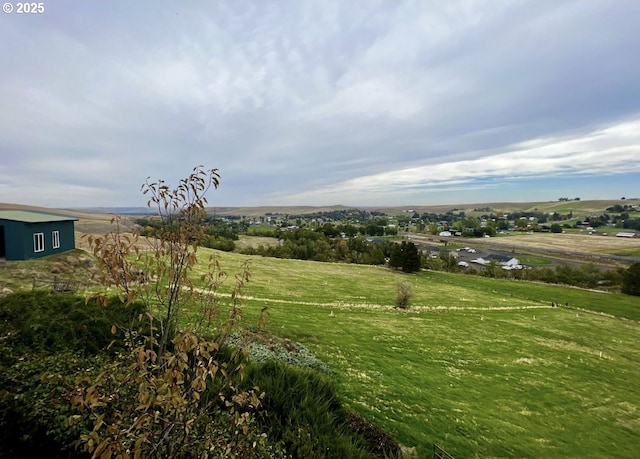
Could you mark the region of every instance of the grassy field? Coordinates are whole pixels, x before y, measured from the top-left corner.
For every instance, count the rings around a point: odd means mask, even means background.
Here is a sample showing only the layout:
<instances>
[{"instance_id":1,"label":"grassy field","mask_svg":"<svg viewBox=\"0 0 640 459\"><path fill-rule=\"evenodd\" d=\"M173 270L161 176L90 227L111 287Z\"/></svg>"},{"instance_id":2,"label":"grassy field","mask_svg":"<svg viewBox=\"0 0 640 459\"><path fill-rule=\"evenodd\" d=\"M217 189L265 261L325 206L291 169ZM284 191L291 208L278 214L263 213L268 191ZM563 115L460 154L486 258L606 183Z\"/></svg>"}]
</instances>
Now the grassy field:
<instances>
[{"instance_id":1,"label":"grassy field","mask_svg":"<svg viewBox=\"0 0 640 459\"><path fill-rule=\"evenodd\" d=\"M640 238L623 238L613 236L591 235L584 233L555 233L514 234L507 237L500 237L468 240L469 246L478 245L491 249L504 251L515 250L534 252L538 251L563 254L570 256L577 254L593 254L635 256L640 252Z\"/></svg>"},{"instance_id":2,"label":"grassy field","mask_svg":"<svg viewBox=\"0 0 640 459\"><path fill-rule=\"evenodd\" d=\"M526 246L533 249L542 248L562 250L570 252L572 251L606 253L611 253L621 250L640 249L640 238L623 238L612 236L589 235L582 233L564 233L560 234L546 233L535 233L515 236L511 238L492 238L490 242L499 245L507 245L516 244Z\"/></svg>"},{"instance_id":3,"label":"grassy field","mask_svg":"<svg viewBox=\"0 0 640 459\"><path fill-rule=\"evenodd\" d=\"M599 253L602 253L619 256L625 256L636 257L640 258L640 247L632 247L624 248L625 247L613 250L608 250Z\"/></svg>"},{"instance_id":4,"label":"grassy field","mask_svg":"<svg viewBox=\"0 0 640 459\"><path fill-rule=\"evenodd\" d=\"M640 334L637 325L599 316L560 309L493 311L447 311L409 314L362 309L341 310L333 313L309 306L279 305L271 307L271 327L304 343L335 370L342 391L349 405L392 434L405 445L415 447L420 457L426 457L435 441L457 457L635 457L639 446L638 394L628 389L636 385L640 356L635 345Z\"/></svg>"},{"instance_id":5,"label":"grassy field","mask_svg":"<svg viewBox=\"0 0 640 459\"><path fill-rule=\"evenodd\" d=\"M245 317L252 324L262 306L269 306L271 331L302 342L333 368L347 404L427 458L435 441L457 457L636 457L640 442L640 392L633 390L640 375L640 351L636 344L640 338L640 305L637 298L561 287L431 272L408 276L374 267L256 258L252 262L253 277L248 287ZM411 311L401 312L393 309L397 281L409 279L415 294ZM227 253L219 255L222 265L232 271L245 257ZM571 307L551 308L551 301Z\"/></svg>"},{"instance_id":6,"label":"grassy field","mask_svg":"<svg viewBox=\"0 0 640 459\"><path fill-rule=\"evenodd\" d=\"M271 237L249 236L244 235L240 235L238 240L235 243L237 249L242 250L248 248L257 248L260 246L269 247L273 247L279 245L278 239Z\"/></svg>"},{"instance_id":7,"label":"grassy field","mask_svg":"<svg viewBox=\"0 0 640 459\"><path fill-rule=\"evenodd\" d=\"M521 263L527 265L547 265L551 264L551 261L547 259L539 257L529 256L521 256L518 258Z\"/></svg>"},{"instance_id":8,"label":"grassy field","mask_svg":"<svg viewBox=\"0 0 640 459\"><path fill-rule=\"evenodd\" d=\"M261 307L269 306L269 330L303 343L332 368L345 402L422 457L429 457L433 443L438 443L457 458L476 457L635 458L640 447L640 391L636 390L640 374L640 301L635 297L548 285L433 272L406 275L377 267L251 257L251 280L245 290L245 317L248 324L256 324ZM75 261L48 259L6 264L0 275L3 285L7 285L11 276L56 268L70 271ZM229 292L234 275L248 256L200 249L201 262L214 252L230 278L222 292ZM404 312L393 309L398 281L409 281L414 293L411 310ZM571 307L551 308L552 302Z\"/></svg>"},{"instance_id":9,"label":"grassy field","mask_svg":"<svg viewBox=\"0 0 640 459\"><path fill-rule=\"evenodd\" d=\"M489 208L491 212L497 213L524 212L546 212L544 213L557 212L563 214L571 212L577 217L583 217L592 214L601 214L605 212L607 208L617 204L638 205L640 202L636 200L615 200L591 200L569 201L518 202L485 203L446 205L422 206L380 207L370 209L377 210L392 215L404 213L410 209L420 213L426 212L445 213L454 209L457 211L465 211L468 215L479 216L487 213L487 210L476 211L473 209L484 209Z\"/></svg>"}]
</instances>

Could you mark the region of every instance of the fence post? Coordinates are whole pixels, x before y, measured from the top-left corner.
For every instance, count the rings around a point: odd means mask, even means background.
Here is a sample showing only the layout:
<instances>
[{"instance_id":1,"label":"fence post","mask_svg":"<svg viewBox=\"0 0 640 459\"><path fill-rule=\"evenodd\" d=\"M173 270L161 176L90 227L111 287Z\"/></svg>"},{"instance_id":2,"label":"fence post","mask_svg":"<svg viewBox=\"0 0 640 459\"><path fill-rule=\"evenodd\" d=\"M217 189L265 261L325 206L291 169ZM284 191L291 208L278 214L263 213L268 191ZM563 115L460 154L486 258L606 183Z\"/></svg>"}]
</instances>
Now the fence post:
<instances>
[{"instance_id":1,"label":"fence post","mask_svg":"<svg viewBox=\"0 0 640 459\"><path fill-rule=\"evenodd\" d=\"M454 459L454 457L450 454L446 452L443 448L434 443L433 446L433 459Z\"/></svg>"}]
</instances>

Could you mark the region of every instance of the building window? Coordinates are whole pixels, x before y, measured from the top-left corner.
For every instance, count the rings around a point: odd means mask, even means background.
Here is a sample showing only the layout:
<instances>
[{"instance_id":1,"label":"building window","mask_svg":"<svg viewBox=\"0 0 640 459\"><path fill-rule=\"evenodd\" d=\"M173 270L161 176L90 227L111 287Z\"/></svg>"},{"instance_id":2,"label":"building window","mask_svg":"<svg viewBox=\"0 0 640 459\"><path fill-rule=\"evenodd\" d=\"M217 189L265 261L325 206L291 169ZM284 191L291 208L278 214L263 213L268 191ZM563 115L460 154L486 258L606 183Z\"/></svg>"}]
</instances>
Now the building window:
<instances>
[{"instance_id":1,"label":"building window","mask_svg":"<svg viewBox=\"0 0 640 459\"><path fill-rule=\"evenodd\" d=\"M53 231L52 234L52 247L55 249L60 248L60 240L59 231Z\"/></svg>"},{"instance_id":2,"label":"building window","mask_svg":"<svg viewBox=\"0 0 640 459\"><path fill-rule=\"evenodd\" d=\"M35 233L34 236L34 252L40 252L44 251L44 233Z\"/></svg>"}]
</instances>

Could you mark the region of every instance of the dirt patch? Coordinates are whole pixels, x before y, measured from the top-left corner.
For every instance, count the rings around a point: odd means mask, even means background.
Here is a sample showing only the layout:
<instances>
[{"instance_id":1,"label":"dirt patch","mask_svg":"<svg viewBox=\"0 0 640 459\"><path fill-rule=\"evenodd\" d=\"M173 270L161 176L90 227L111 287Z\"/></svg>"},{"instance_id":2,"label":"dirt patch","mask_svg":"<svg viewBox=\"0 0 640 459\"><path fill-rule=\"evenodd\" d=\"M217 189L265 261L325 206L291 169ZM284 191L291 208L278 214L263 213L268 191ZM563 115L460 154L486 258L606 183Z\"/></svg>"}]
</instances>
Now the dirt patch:
<instances>
[{"instance_id":1,"label":"dirt patch","mask_svg":"<svg viewBox=\"0 0 640 459\"><path fill-rule=\"evenodd\" d=\"M375 457L379 458L398 457L400 450L399 444L389 435L378 428L356 413L350 413L348 420L348 424L353 431L364 437L368 445L368 449Z\"/></svg>"}]
</instances>

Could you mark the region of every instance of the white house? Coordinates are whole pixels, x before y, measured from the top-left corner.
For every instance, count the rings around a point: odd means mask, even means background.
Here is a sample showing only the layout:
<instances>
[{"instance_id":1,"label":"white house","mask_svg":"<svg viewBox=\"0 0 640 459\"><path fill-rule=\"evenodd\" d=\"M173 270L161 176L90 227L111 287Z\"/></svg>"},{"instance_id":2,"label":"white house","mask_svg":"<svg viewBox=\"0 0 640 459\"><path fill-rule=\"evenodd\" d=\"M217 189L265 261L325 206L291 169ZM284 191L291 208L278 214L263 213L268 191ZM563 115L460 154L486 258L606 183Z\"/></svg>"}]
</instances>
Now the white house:
<instances>
[{"instance_id":1,"label":"white house","mask_svg":"<svg viewBox=\"0 0 640 459\"><path fill-rule=\"evenodd\" d=\"M517 258L499 255L489 255L486 259L481 257L471 260L471 262L485 266L489 265L493 260L505 270L520 269L524 269Z\"/></svg>"},{"instance_id":2,"label":"white house","mask_svg":"<svg viewBox=\"0 0 640 459\"><path fill-rule=\"evenodd\" d=\"M490 262L490 261L483 259L485 258L480 257L479 258L471 260L472 263L481 264L479 265L485 266L489 264Z\"/></svg>"}]
</instances>

